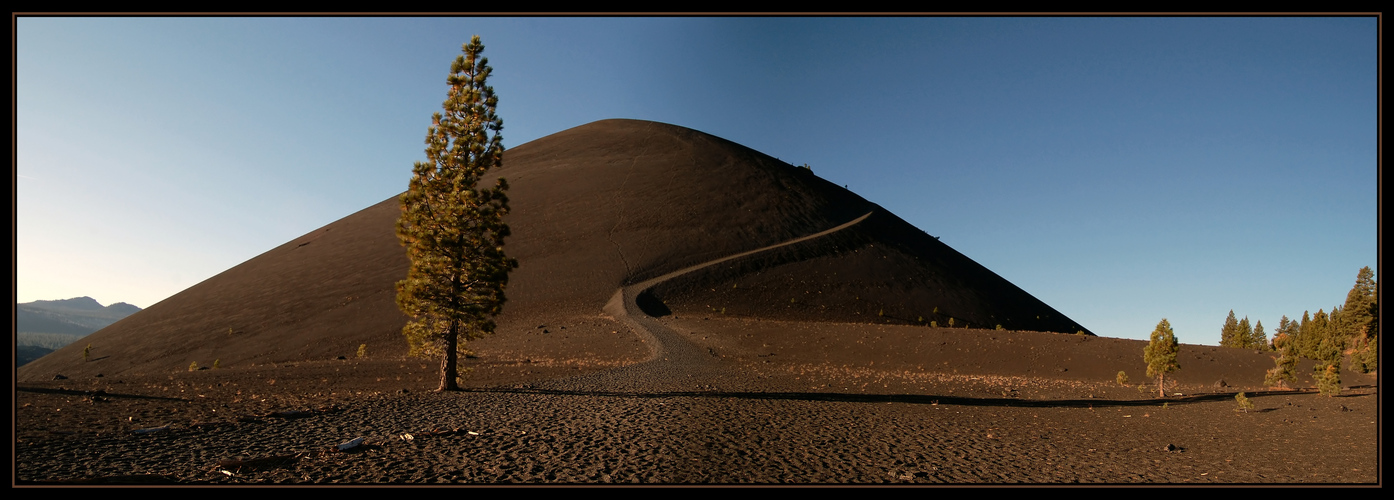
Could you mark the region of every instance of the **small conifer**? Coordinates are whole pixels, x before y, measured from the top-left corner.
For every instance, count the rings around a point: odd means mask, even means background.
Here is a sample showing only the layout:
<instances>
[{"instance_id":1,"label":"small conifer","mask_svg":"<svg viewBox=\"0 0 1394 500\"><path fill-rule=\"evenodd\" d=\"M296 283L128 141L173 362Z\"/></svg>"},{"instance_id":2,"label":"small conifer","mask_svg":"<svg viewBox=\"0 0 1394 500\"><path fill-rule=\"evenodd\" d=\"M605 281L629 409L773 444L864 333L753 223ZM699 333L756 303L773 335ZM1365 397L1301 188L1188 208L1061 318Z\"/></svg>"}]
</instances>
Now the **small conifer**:
<instances>
[{"instance_id":1,"label":"small conifer","mask_svg":"<svg viewBox=\"0 0 1394 500\"><path fill-rule=\"evenodd\" d=\"M1296 383L1296 377L1295 373L1297 360L1295 352L1295 343L1289 334L1279 333L1273 339L1273 345L1279 354L1275 359L1275 367L1268 370L1265 379L1265 385L1272 386L1285 387L1287 383Z\"/></svg>"},{"instance_id":2,"label":"small conifer","mask_svg":"<svg viewBox=\"0 0 1394 500\"><path fill-rule=\"evenodd\" d=\"M1149 344L1144 348L1144 360L1147 364L1147 377L1157 377L1159 397L1165 397L1164 389L1165 385L1164 377L1166 373L1177 371L1180 367L1178 361L1179 344L1169 323L1166 319L1162 319L1152 333Z\"/></svg>"},{"instance_id":3,"label":"small conifer","mask_svg":"<svg viewBox=\"0 0 1394 500\"><path fill-rule=\"evenodd\" d=\"M1254 403L1249 400L1243 392L1239 392L1235 397L1237 404L1238 402L1239 409L1246 413L1250 410L1254 409L1255 407Z\"/></svg>"}]
</instances>

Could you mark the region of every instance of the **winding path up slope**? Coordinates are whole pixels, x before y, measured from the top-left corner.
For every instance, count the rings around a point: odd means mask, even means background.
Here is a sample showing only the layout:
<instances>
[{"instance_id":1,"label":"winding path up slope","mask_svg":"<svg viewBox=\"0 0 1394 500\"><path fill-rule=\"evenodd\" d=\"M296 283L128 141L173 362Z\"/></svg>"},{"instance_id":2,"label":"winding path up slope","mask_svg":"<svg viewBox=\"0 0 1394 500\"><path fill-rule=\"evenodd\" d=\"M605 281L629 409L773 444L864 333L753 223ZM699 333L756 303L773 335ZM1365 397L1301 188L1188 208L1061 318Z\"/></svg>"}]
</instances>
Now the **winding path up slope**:
<instances>
[{"instance_id":1,"label":"winding path up slope","mask_svg":"<svg viewBox=\"0 0 1394 500\"><path fill-rule=\"evenodd\" d=\"M619 288L604 307L603 311L633 330L650 347L650 355L644 362L600 373L585 375L544 383L538 387L571 390L643 390L647 391L711 389L737 372L723 367L724 363L717 357L684 339L680 335L645 312L637 299L654 286L670 279L728 261L826 236L851 227L867 219L873 212L869 212L853 220L823 231L759 248L722 257L674 271L637 283Z\"/></svg>"}]
</instances>

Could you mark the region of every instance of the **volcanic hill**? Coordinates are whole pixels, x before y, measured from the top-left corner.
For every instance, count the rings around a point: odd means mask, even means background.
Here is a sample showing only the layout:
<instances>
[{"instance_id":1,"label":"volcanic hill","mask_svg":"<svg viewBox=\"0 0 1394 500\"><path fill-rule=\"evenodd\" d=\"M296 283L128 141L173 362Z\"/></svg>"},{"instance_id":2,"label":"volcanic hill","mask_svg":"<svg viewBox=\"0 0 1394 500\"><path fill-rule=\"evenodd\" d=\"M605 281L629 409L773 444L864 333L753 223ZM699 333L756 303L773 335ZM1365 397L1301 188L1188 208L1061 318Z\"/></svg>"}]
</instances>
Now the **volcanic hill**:
<instances>
[{"instance_id":1,"label":"volcanic hill","mask_svg":"<svg viewBox=\"0 0 1394 500\"><path fill-rule=\"evenodd\" d=\"M547 325L570 324L579 338L587 331L614 333L625 328L602 311L618 289L706 263L722 261L654 284L637 301L649 315L715 315L797 321L915 325L949 325L1074 333L1086 329L1016 286L878 206L803 169L726 140L686 128L655 122L616 119L594 122L508 149L500 172L510 182L509 255L519 260L495 337L507 339L546 331ZM205 366L216 359L224 366L326 359L353 354L362 344L375 354L401 356L407 349L400 332L406 320L395 304L395 283L406 275L408 260L394 233L400 206L395 196L268 251L87 337L100 361L81 363L80 347L69 346L18 369L17 380L44 380L59 372L70 376L156 373L184 370L193 361Z\"/></svg>"}]
</instances>

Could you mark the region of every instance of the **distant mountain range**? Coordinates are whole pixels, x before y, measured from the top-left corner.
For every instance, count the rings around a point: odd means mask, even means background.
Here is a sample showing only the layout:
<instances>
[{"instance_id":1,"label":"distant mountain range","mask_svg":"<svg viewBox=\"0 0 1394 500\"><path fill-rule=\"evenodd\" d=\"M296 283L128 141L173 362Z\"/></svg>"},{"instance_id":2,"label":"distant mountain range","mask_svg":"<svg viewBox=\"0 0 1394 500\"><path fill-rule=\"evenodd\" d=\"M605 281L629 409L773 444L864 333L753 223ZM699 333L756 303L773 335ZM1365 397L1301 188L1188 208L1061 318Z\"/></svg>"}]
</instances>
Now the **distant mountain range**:
<instances>
[{"instance_id":1,"label":"distant mountain range","mask_svg":"<svg viewBox=\"0 0 1394 500\"><path fill-rule=\"evenodd\" d=\"M122 302L104 306L89 296L60 300L42 300L16 305L15 316L16 366L22 365L57 349L77 341L142 309L136 306Z\"/></svg>"}]
</instances>

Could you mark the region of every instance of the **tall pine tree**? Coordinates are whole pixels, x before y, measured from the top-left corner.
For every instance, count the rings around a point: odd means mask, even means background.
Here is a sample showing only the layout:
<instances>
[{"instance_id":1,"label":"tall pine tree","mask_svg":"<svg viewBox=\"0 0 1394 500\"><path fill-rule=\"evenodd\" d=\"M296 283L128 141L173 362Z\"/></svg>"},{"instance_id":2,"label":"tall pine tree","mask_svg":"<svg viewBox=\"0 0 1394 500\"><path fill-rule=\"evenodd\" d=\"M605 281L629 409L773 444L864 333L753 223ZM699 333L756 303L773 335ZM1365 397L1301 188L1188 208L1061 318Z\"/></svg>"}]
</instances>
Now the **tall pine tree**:
<instances>
[{"instance_id":1,"label":"tall pine tree","mask_svg":"<svg viewBox=\"0 0 1394 500\"><path fill-rule=\"evenodd\" d=\"M1224 347L1240 347L1240 339L1238 338L1239 328L1239 324L1233 311L1231 309L1221 329L1221 336L1220 345Z\"/></svg>"},{"instance_id":2,"label":"tall pine tree","mask_svg":"<svg viewBox=\"0 0 1394 500\"><path fill-rule=\"evenodd\" d=\"M1270 350L1269 342L1260 319L1255 324L1253 332L1248 341L1248 347L1260 350Z\"/></svg>"},{"instance_id":3,"label":"tall pine tree","mask_svg":"<svg viewBox=\"0 0 1394 500\"><path fill-rule=\"evenodd\" d=\"M1355 284L1348 293L1343 310L1343 334L1347 336L1349 345L1352 349L1352 366L1362 372L1369 372L1377 368L1377 347L1378 323L1377 287L1372 270L1367 266L1359 270Z\"/></svg>"},{"instance_id":4,"label":"tall pine tree","mask_svg":"<svg viewBox=\"0 0 1394 500\"><path fill-rule=\"evenodd\" d=\"M1315 336L1315 333L1309 312L1304 310L1303 315L1297 327L1297 335L1295 339L1296 345L1296 350L1299 356L1310 359L1314 358L1315 348L1315 342L1312 341Z\"/></svg>"},{"instance_id":5,"label":"tall pine tree","mask_svg":"<svg viewBox=\"0 0 1394 500\"><path fill-rule=\"evenodd\" d=\"M1253 329L1247 315L1239 324L1234 347L1249 348L1252 335L1253 335Z\"/></svg>"},{"instance_id":6,"label":"tall pine tree","mask_svg":"<svg viewBox=\"0 0 1394 500\"><path fill-rule=\"evenodd\" d=\"M491 71L478 35L473 37L454 61L447 79L448 93L441 113L434 113L426 139L426 162L415 162L408 191L401 196L402 212L397 225L398 238L407 249L411 264L407 278L397 283L399 308L410 318L403 330L414 356L442 356L439 391L458 390L457 358L466 341L494 332L493 318L502 310L509 273L518 263L505 255L503 246L510 229L502 220L508 212L507 183L500 177L493 187L478 187L481 177L502 165L502 121L496 114L497 98L487 81Z\"/></svg>"}]
</instances>

